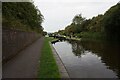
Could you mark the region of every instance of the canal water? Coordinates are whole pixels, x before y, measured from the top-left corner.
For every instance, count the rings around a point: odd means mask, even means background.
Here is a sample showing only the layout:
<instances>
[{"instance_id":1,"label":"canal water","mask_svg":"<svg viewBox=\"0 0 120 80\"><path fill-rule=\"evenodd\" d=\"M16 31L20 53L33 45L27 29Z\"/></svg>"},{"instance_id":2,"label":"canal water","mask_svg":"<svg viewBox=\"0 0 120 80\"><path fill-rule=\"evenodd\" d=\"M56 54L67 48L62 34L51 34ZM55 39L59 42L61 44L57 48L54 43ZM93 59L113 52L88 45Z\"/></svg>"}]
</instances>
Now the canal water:
<instances>
[{"instance_id":1,"label":"canal water","mask_svg":"<svg viewBox=\"0 0 120 80\"><path fill-rule=\"evenodd\" d=\"M70 77L73 78L119 78L120 76L120 46L116 44L112 44L97 42L92 42L84 41L86 42L70 41L63 41L61 42L56 42L53 46L56 50L58 54L65 66L68 72Z\"/></svg>"}]
</instances>

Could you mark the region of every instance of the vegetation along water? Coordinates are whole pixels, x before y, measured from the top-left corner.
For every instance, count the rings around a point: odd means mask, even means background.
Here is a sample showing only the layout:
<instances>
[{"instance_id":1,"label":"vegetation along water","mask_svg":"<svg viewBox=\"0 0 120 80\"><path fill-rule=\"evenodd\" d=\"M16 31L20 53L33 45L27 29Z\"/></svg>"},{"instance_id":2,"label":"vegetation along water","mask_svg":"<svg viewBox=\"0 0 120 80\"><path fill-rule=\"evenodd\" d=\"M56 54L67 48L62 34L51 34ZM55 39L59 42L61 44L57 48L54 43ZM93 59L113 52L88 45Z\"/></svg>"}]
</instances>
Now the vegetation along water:
<instances>
[{"instance_id":1,"label":"vegetation along water","mask_svg":"<svg viewBox=\"0 0 120 80\"><path fill-rule=\"evenodd\" d=\"M59 30L59 31L54 33L55 35L58 34L66 36L71 36L81 38L85 40L96 40L105 41L120 42L120 31L119 33L120 27L120 3L117 3L117 4L113 6L108 10L106 11L104 15L103 14L99 14L99 15L94 17L91 19L87 19L83 17L82 18L82 14L79 14L74 17L71 24L64 28L66 29L63 30Z\"/></svg>"}]
</instances>

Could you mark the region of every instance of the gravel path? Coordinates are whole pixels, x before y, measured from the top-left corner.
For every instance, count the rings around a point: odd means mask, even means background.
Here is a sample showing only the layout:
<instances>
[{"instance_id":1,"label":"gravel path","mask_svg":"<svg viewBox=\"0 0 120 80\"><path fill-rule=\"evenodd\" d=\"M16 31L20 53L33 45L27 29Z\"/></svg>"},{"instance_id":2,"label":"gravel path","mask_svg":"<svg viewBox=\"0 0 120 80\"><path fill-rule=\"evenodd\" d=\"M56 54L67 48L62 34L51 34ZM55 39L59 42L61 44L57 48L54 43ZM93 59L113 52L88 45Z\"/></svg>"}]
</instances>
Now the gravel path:
<instances>
[{"instance_id":1,"label":"gravel path","mask_svg":"<svg viewBox=\"0 0 120 80\"><path fill-rule=\"evenodd\" d=\"M17 55L12 59L6 63L4 64L2 68L3 68L3 75L2 73L3 78L37 78L37 74L39 61L41 49L43 44L44 38L45 37L43 37L39 39L26 48Z\"/></svg>"}]
</instances>

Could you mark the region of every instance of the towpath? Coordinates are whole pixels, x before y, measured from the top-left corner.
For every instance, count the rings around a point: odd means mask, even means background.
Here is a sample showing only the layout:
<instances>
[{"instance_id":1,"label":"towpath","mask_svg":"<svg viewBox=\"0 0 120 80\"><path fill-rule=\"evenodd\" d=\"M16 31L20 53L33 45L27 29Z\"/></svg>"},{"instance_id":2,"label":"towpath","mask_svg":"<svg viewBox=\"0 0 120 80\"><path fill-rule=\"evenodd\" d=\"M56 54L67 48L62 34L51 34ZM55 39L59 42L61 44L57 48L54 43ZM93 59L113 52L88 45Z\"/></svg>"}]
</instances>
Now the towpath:
<instances>
[{"instance_id":1,"label":"towpath","mask_svg":"<svg viewBox=\"0 0 120 80\"><path fill-rule=\"evenodd\" d=\"M3 69L2 73L3 71L2 77L5 78L37 78L37 74L39 62L41 49L43 44L44 38L45 37L43 37L39 39L27 47L23 50L17 55L12 59L6 63L1 67L3 68L2 71Z\"/></svg>"}]
</instances>

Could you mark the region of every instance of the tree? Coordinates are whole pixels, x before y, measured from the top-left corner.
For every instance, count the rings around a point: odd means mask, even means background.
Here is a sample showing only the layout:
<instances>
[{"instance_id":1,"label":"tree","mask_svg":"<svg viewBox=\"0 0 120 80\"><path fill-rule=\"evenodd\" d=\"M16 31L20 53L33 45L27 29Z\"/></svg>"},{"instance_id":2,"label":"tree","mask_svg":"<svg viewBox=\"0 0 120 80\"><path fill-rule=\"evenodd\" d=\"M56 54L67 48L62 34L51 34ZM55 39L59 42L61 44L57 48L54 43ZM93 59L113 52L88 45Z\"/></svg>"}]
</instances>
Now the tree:
<instances>
[{"instance_id":1,"label":"tree","mask_svg":"<svg viewBox=\"0 0 120 80\"><path fill-rule=\"evenodd\" d=\"M105 14L103 18L102 24L103 26L108 39L110 40L114 40L117 41L115 40L120 41L120 4L119 3L109 9Z\"/></svg>"},{"instance_id":2,"label":"tree","mask_svg":"<svg viewBox=\"0 0 120 80\"><path fill-rule=\"evenodd\" d=\"M86 19L84 17L83 18L81 14L77 14L79 15L76 15L73 19L72 25L73 24L76 31L76 33L78 33L82 32L83 28L81 25Z\"/></svg>"},{"instance_id":3,"label":"tree","mask_svg":"<svg viewBox=\"0 0 120 80\"><path fill-rule=\"evenodd\" d=\"M103 30L103 28L101 24L103 24L101 22L103 18L103 15L99 14L98 16L92 18L90 23L89 24L88 26L87 24L87 28L89 31L96 32L102 32Z\"/></svg>"},{"instance_id":4,"label":"tree","mask_svg":"<svg viewBox=\"0 0 120 80\"><path fill-rule=\"evenodd\" d=\"M43 16L39 10L35 6L32 2L3 2L2 5L2 15L3 23L3 27L15 29L23 29L21 30L25 29L28 30L26 29L30 29L30 30L39 32L43 31L43 29L41 25L41 23L42 23L44 19Z\"/></svg>"},{"instance_id":5,"label":"tree","mask_svg":"<svg viewBox=\"0 0 120 80\"><path fill-rule=\"evenodd\" d=\"M73 18L73 23L77 25L78 24L80 24L86 19L82 17L81 14L79 14L77 15Z\"/></svg>"},{"instance_id":6,"label":"tree","mask_svg":"<svg viewBox=\"0 0 120 80\"><path fill-rule=\"evenodd\" d=\"M65 30L66 35L72 35L76 33L76 25L73 23L72 23L66 27Z\"/></svg>"},{"instance_id":7,"label":"tree","mask_svg":"<svg viewBox=\"0 0 120 80\"><path fill-rule=\"evenodd\" d=\"M58 33L56 34L64 35L65 35L65 34L64 30L58 30Z\"/></svg>"}]
</instances>

